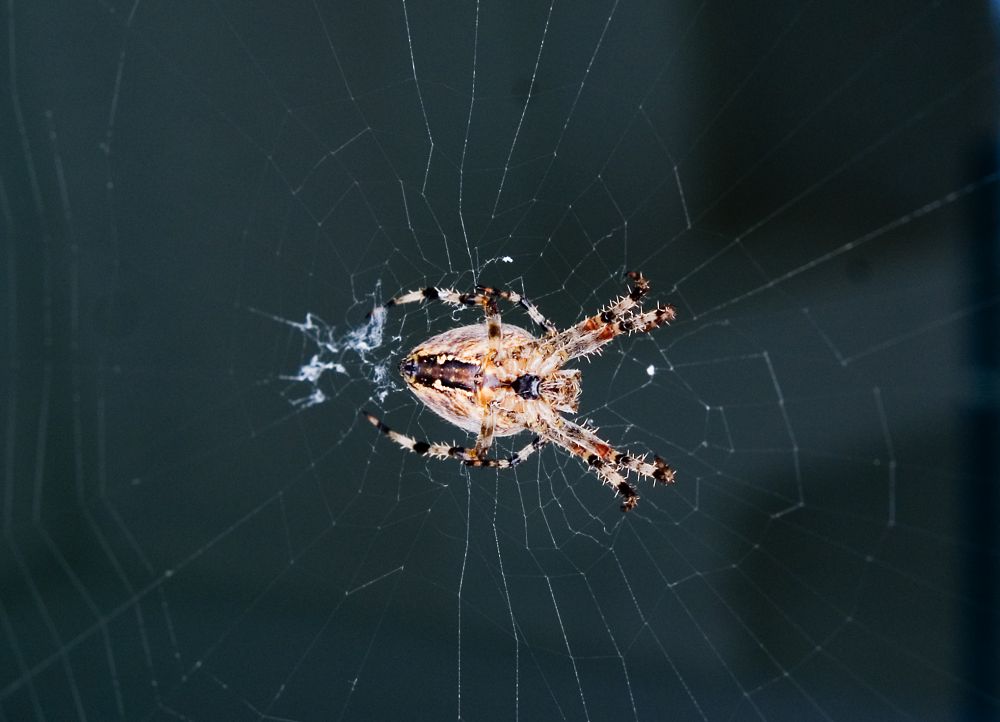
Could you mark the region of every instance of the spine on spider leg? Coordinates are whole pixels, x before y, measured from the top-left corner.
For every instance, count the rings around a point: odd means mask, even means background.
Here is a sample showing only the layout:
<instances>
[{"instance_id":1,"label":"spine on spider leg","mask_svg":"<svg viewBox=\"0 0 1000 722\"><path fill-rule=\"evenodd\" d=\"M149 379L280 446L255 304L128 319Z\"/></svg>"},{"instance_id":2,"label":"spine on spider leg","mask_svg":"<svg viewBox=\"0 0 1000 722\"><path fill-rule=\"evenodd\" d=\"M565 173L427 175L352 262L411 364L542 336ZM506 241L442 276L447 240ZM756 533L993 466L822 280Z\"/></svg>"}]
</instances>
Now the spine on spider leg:
<instances>
[{"instance_id":1,"label":"spine on spider leg","mask_svg":"<svg viewBox=\"0 0 1000 722\"><path fill-rule=\"evenodd\" d=\"M624 333L646 333L675 320L677 315L676 308L669 304L658 304L654 310L636 314L629 314L620 321L618 325L619 330Z\"/></svg>"},{"instance_id":2,"label":"spine on spider leg","mask_svg":"<svg viewBox=\"0 0 1000 722\"><path fill-rule=\"evenodd\" d=\"M635 271L629 271L626 276L636 285L630 292L629 296L633 301L637 302L648 293L650 286L648 281L641 272Z\"/></svg>"},{"instance_id":3,"label":"spine on spider leg","mask_svg":"<svg viewBox=\"0 0 1000 722\"><path fill-rule=\"evenodd\" d=\"M652 464L646 461L644 456L634 456L622 453L615 453L611 460L618 465L654 479L655 484L676 484L676 474L672 467L663 459L656 454Z\"/></svg>"}]
</instances>

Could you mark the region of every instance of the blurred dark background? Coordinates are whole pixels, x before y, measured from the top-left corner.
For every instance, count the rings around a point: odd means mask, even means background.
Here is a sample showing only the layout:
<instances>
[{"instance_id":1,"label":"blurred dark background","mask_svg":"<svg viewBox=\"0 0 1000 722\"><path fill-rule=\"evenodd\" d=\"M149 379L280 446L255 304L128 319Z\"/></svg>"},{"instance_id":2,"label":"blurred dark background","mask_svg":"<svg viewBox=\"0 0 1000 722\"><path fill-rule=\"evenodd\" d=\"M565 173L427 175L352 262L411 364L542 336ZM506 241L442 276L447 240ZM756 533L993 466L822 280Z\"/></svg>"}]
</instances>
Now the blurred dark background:
<instances>
[{"instance_id":1,"label":"blurred dark background","mask_svg":"<svg viewBox=\"0 0 1000 722\"><path fill-rule=\"evenodd\" d=\"M9 2L0 99L5 368L0 573L0 719L442 719L990 719L998 716L998 490L997 19L987 2L481 3ZM552 449L515 472L477 474L404 454L356 420L359 407L377 408L392 426L432 441L457 439L392 379L400 353L457 321L447 309L411 307L388 317L381 346L364 352L343 348L377 300L421 285L511 284L563 327L614 297L630 269L640 268L681 317L653 337L628 340L584 368L583 410L612 442L664 455L680 472L675 489L644 488L640 510L626 517L581 465ZM314 387L286 380L319 351L344 366L319 380L324 404L296 406ZM292 325L317 313L339 351L318 349Z\"/></svg>"}]
</instances>

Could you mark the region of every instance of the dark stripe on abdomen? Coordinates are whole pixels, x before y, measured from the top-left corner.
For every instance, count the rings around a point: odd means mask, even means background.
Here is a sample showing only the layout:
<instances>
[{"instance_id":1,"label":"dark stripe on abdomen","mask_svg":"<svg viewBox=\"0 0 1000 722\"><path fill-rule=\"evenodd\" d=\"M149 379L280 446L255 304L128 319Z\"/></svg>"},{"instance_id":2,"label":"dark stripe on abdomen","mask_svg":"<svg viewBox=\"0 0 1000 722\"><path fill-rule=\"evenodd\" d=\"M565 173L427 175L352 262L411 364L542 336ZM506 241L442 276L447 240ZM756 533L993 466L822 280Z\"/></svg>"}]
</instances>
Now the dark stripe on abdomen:
<instances>
[{"instance_id":1,"label":"dark stripe on abdomen","mask_svg":"<svg viewBox=\"0 0 1000 722\"><path fill-rule=\"evenodd\" d=\"M476 379L479 369L478 365L452 360L447 360L443 363L438 363L437 356L426 356L406 361L401 368L403 375L422 385L431 386L439 379L444 387L457 388L472 391L476 389Z\"/></svg>"}]
</instances>

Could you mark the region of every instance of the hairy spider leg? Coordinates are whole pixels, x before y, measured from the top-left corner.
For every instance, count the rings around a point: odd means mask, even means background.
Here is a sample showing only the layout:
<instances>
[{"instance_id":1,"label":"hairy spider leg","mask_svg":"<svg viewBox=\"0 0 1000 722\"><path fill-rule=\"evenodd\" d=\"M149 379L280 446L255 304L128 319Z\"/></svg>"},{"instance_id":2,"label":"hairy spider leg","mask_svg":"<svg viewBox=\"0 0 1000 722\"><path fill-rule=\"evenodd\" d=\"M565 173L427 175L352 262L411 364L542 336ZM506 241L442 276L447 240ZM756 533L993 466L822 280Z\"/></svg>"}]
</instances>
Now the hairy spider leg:
<instances>
[{"instance_id":1,"label":"hairy spider leg","mask_svg":"<svg viewBox=\"0 0 1000 722\"><path fill-rule=\"evenodd\" d=\"M441 289L434 287L427 287L405 293L388 300L383 304L383 308L388 308L399 305L434 300L438 300L455 306L466 307L471 307L484 304L485 298L479 294L471 293L460 293L454 289Z\"/></svg>"},{"instance_id":2,"label":"hairy spider leg","mask_svg":"<svg viewBox=\"0 0 1000 722\"><path fill-rule=\"evenodd\" d=\"M547 440L538 436L534 437L531 442L507 458L480 458L474 449L440 443L432 443L417 440L405 434L395 431L383 423L375 415L363 410L362 414L374 426L396 444L419 455L427 455L437 458L446 459L451 458L456 459L468 466L500 468L509 468L517 466L546 444Z\"/></svg>"},{"instance_id":3,"label":"hairy spider leg","mask_svg":"<svg viewBox=\"0 0 1000 722\"><path fill-rule=\"evenodd\" d=\"M534 323L545 330L547 336L552 337L558 334L558 329L554 322L545 317L534 303L525 297L512 290L481 286L477 286L476 291L486 296L501 298L524 309Z\"/></svg>"},{"instance_id":4,"label":"hairy spider leg","mask_svg":"<svg viewBox=\"0 0 1000 722\"><path fill-rule=\"evenodd\" d=\"M676 319L676 309L671 305L659 305L653 310L640 313L633 313L649 290L649 283L640 272L629 272L628 277L634 284L627 295L621 297L599 312L557 335L554 340L554 353L566 360L589 355L598 351L606 344L618 336L629 333L645 333Z\"/></svg>"},{"instance_id":5,"label":"hairy spider leg","mask_svg":"<svg viewBox=\"0 0 1000 722\"><path fill-rule=\"evenodd\" d=\"M638 491L616 470L615 465L604 463L593 448L588 444L577 443L571 434L566 433L562 428L554 427L547 432L552 441L579 458L600 477L603 483L613 489L615 494L622 497L620 508L623 513L635 508L639 499Z\"/></svg>"},{"instance_id":6,"label":"hairy spider leg","mask_svg":"<svg viewBox=\"0 0 1000 722\"><path fill-rule=\"evenodd\" d=\"M564 419L561 427L564 433L582 447L588 448L605 464L628 468L643 476L653 479L654 483L665 484L675 484L675 473L671 466L659 456L654 454L653 463L647 462L644 456L636 456L619 452L608 443L599 438L594 431L568 420Z\"/></svg>"},{"instance_id":7,"label":"hairy spider leg","mask_svg":"<svg viewBox=\"0 0 1000 722\"><path fill-rule=\"evenodd\" d=\"M648 463L642 458L620 453L590 430L562 417L555 417L548 420L546 434L553 441L580 458L623 498L621 509L624 513L635 508L639 499L636 489L619 472L621 468L627 468L654 479L656 483L675 483L675 474L671 467L659 457L655 455L653 464Z\"/></svg>"},{"instance_id":8,"label":"hairy spider leg","mask_svg":"<svg viewBox=\"0 0 1000 722\"><path fill-rule=\"evenodd\" d=\"M545 330L547 336L553 337L558 334L558 329L554 322L545 317L534 303L522 295L512 290L481 286L477 286L474 293L459 293L456 289L431 287L411 291L388 300L383 304L383 308L430 300L438 300L459 307L487 306L491 299L500 298L525 310L533 322Z\"/></svg>"},{"instance_id":9,"label":"hairy spider leg","mask_svg":"<svg viewBox=\"0 0 1000 722\"><path fill-rule=\"evenodd\" d=\"M495 299L488 296L481 296L485 299L484 308L486 317L488 349L484 370L491 364L500 364L506 359L506 353L502 344L502 324L500 314Z\"/></svg>"},{"instance_id":10,"label":"hairy spider leg","mask_svg":"<svg viewBox=\"0 0 1000 722\"><path fill-rule=\"evenodd\" d=\"M492 444L494 434L495 420L495 411L491 406L487 406L484 410L484 414L479 434L477 438L473 452L475 458L484 458L489 449Z\"/></svg>"},{"instance_id":11,"label":"hairy spider leg","mask_svg":"<svg viewBox=\"0 0 1000 722\"><path fill-rule=\"evenodd\" d=\"M589 332L570 337L564 340L560 350L570 359L591 355L599 351L609 342L621 335L635 333L647 333L676 319L676 309L671 305L658 305L655 309L637 314L629 314L619 317L617 321L600 322L596 328Z\"/></svg>"},{"instance_id":12,"label":"hairy spider leg","mask_svg":"<svg viewBox=\"0 0 1000 722\"><path fill-rule=\"evenodd\" d=\"M545 436L536 436L524 447L507 458L477 458L474 449L440 443L420 441L390 428L369 412L361 411L369 422L396 444L419 455L428 455L440 459L454 458L468 466L500 468L512 468L522 463L535 452L551 440L555 442L580 458L601 477L602 481L622 497L621 509L624 513L636 507L639 497L637 491L615 469L613 464L605 464L596 454L597 450L588 443L584 446L575 442L573 434L556 431Z\"/></svg>"},{"instance_id":13,"label":"hairy spider leg","mask_svg":"<svg viewBox=\"0 0 1000 722\"><path fill-rule=\"evenodd\" d=\"M503 458L493 458L485 457L473 459L462 459L466 466L494 468L510 468L518 465L522 463L535 452L547 444L548 440L539 436L534 436L530 442L509 457Z\"/></svg>"}]
</instances>

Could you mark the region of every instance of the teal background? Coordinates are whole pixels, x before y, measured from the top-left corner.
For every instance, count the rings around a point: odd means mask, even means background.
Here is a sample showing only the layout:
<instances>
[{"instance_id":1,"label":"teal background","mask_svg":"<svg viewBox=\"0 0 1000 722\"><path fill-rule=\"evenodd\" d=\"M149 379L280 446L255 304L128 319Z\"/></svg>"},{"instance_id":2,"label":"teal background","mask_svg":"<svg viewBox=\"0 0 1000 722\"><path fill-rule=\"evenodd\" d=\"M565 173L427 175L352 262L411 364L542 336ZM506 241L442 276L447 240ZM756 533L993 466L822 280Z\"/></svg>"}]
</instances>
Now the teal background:
<instances>
[{"instance_id":1,"label":"teal background","mask_svg":"<svg viewBox=\"0 0 1000 722\"><path fill-rule=\"evenodd\" d=\"M997 40L986 2L792 2L316 3L8 1L0 114L5 359L0 562L0 719L829 719L985 719L998 714L996 467L996 137ZM403 454L357 418L360 407L377 409L392 426L423 439L459 441L464 437L421 409L392 374L400 355L431 334L477 318L434 306L399 309L387 318L381 345L362 354L343 345L378 300L420 286L511 285L562 327L600 308L635 267L653 280L653 298L677 304L679 321L647 338L623 340L584 368L583 411L614 444L659 452L679 471L675 488L641 487L640 510L623 518L614 500L578 462L551 448L515 472L479 472ZM304 409L311 386L287 380L318 350L297 328L311 312L324 320L344 372L328 371L317 384L327 401Z\"/></svg>"}]
</instances>

